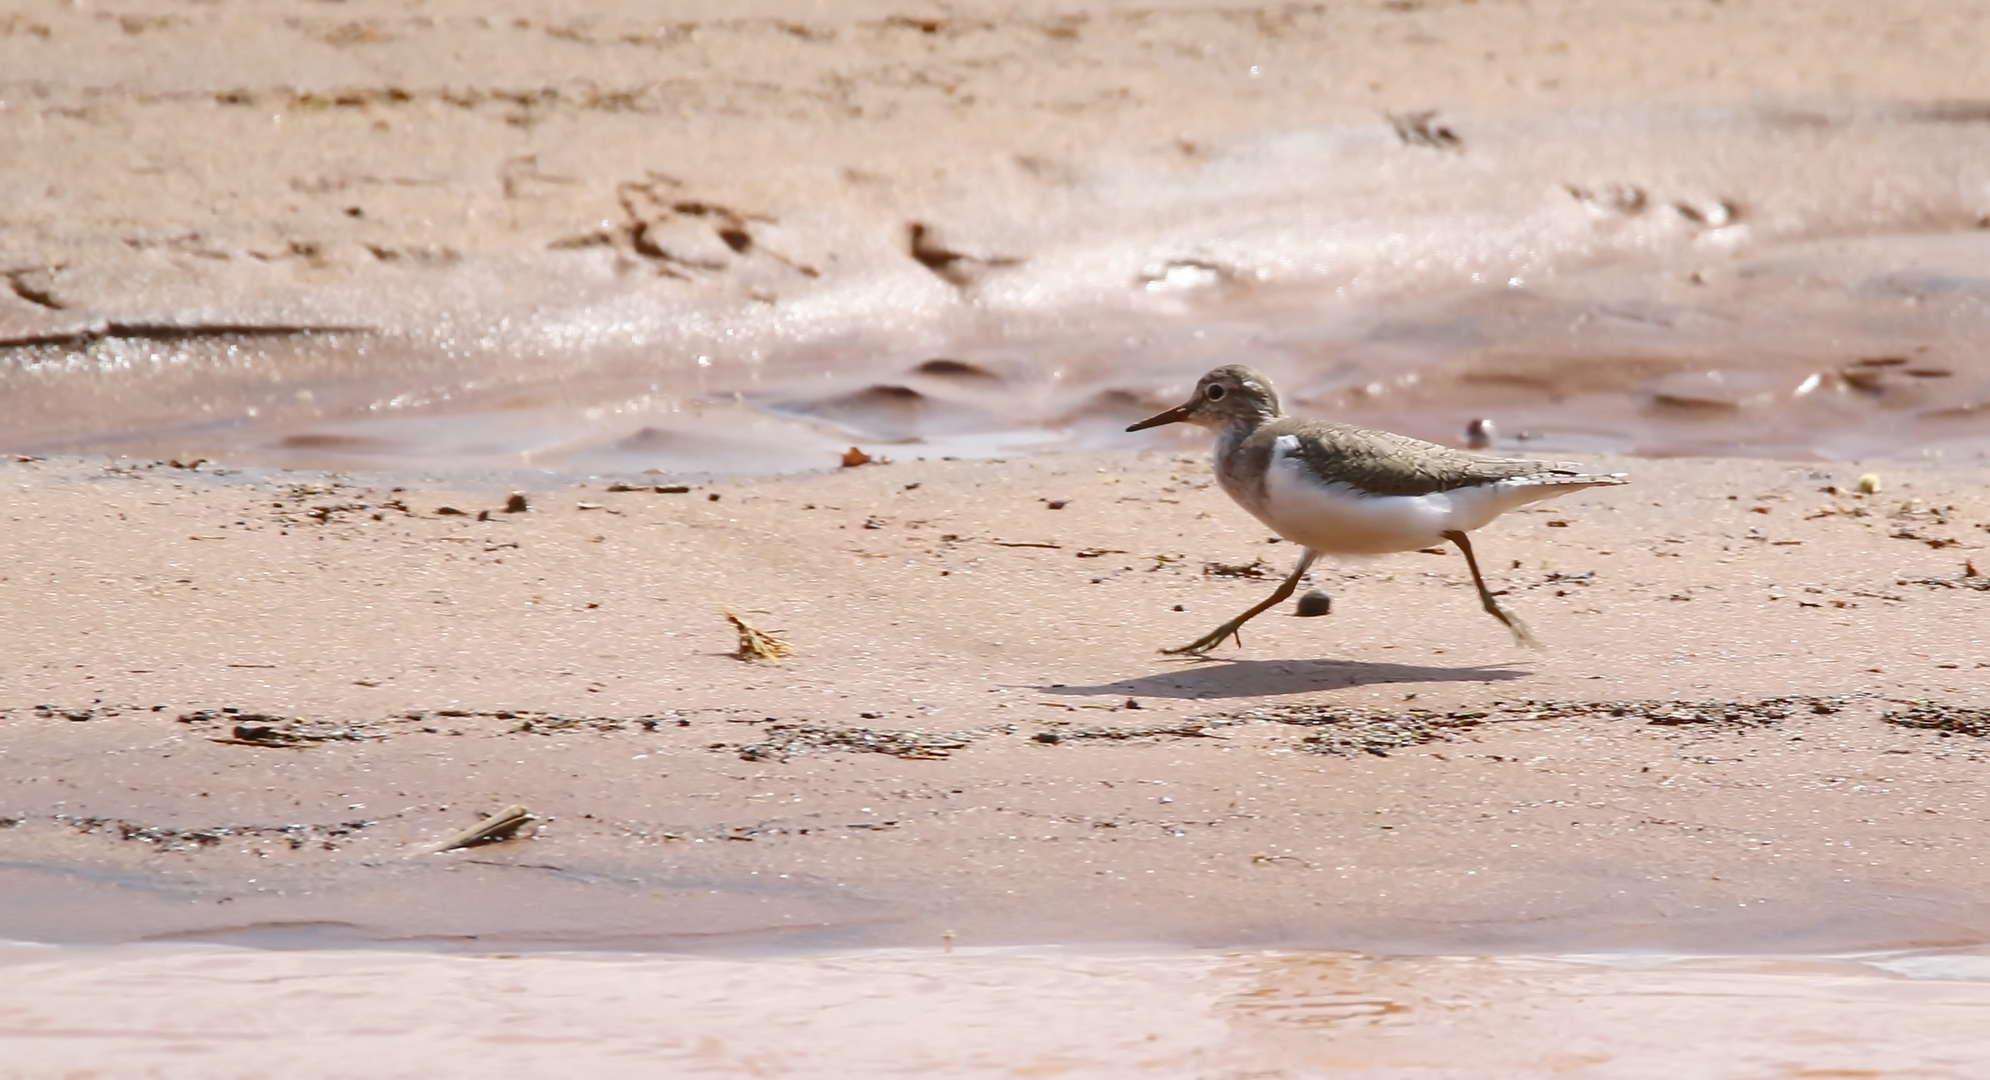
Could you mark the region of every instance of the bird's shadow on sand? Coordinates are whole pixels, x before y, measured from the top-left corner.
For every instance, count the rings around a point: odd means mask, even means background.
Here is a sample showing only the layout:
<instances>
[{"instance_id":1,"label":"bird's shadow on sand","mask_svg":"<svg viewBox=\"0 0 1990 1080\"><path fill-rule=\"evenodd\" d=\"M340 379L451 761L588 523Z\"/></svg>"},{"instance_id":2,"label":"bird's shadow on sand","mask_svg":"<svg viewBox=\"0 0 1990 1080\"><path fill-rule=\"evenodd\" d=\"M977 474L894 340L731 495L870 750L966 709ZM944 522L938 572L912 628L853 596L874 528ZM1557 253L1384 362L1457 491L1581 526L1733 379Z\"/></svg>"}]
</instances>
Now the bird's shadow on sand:
<instances>
[{"instance_id":1,"label":"bird's shadow on sand","mask_svg":"<svg viewBox=\"0 0 1990 1080\"><path fill-rule=\"evenodd\" d=\"M1074 696L1116 696L1197 699L1276 696L1380 684L1450 682L1498 682L1526 677L1533 672L1497 665L1479 665L1464 667L1438 667L1398 664L1314 659L1310 660L1260 660L1204 661L1148 675L1095 685L1054 685L1038 688L1046 694Z\"/></svg>"}]
</instances>

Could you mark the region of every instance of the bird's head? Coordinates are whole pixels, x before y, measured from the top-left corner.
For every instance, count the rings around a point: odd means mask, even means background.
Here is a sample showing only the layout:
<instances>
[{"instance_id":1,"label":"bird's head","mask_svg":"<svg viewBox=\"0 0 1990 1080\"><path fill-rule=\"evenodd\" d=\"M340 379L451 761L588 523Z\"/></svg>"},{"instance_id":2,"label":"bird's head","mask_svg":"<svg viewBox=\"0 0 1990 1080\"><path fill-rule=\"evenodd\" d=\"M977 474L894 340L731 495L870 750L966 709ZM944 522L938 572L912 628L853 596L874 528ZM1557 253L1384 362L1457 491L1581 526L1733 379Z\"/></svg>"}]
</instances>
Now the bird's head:
<instances>
[{"instance_id":1,"label":"bird's head","mask_svg":"<svg viewBox=\"0 0 1990 1080\"><path fill-rule=\"evenodd\" d=\"M1277 418L1282 415L1277 395L1268 378L1253 368L1241 365L1218 367L1201 377L1189 401L1131 425L1127 430L1131 432L1171 423L1182 422L1219 430L1236 422L1257 423Z\"/></svg>"}]
</instances>

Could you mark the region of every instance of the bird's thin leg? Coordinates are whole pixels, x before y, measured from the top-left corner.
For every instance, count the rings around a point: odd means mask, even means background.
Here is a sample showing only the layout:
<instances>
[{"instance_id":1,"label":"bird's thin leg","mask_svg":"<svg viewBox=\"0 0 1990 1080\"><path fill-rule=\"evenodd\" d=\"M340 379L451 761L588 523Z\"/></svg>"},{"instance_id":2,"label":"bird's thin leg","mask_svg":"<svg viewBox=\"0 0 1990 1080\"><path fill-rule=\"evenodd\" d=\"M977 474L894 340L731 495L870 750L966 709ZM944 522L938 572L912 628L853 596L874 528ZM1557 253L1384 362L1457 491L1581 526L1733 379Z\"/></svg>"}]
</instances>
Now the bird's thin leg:
<instances>
[{"instance_id":1,"label":"bird's thin leg","mask_svg":"<svg viewBox=\"0 0 1990 1080\"><path fill-rule=\"evenodd\" d=\"M1502 607L1486 586L1467 534L1462 531L1448 531L1442 535L1456 544L1465 556L1485 611L1492 615L1511 630L1515 637L1517 645L1539 649L1540 644L1520 618Z\"/></svg>"},{"instance_id":2,"label":"bird's thin leg","mask_svg":"<svg viewBox=\"0 0 1990 1080\"><path fill-rule=\"evenodd\" d=\"M1218 645L1227 637L1235 637L1241 646L1241 638L1237 631L1244 623L1288 598L1317 556L1317 552L1309 548L1304 550L1293 571L1270 597L1187 646L1161 650L1168 654L1204 654Z\"/></svg>"}]
</instances>

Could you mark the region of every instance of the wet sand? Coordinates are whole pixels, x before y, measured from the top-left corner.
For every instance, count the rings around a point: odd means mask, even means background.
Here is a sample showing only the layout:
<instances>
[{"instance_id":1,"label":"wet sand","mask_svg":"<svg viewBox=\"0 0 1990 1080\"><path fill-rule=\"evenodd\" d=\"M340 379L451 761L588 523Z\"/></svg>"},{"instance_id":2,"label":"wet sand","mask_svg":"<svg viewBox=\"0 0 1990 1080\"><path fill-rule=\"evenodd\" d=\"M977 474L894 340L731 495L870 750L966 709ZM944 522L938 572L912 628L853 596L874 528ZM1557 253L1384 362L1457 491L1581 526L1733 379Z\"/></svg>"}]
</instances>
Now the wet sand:
<instances>
[{"instance_id":1,"label":"wet sand","mask_svg":"<svg viewBox=\"0 0 1990 1080\"><path fill-rule=\"evenodd\" d=\"M1989 1051L1980 1017L1990 1001L1990 958L1978 952L1799 958L1556 957L1552 958L1377 957L1277 952L1218 954L1146 950L907 950L794 956L762 961L591 954L464 956L334 951L276 954L212 947L87 949L52 963L45 948L0 947L0 1021L29 1036L8 1042L11 1076L55 1076L82 1069L163 1077L351 1075L356 1061L372 1076L649 1076L973 1077L1022 1075L1426 1077L1453 1080L1551 1075L1590 1080L1631 1077L1904 1076L1968 1080Z\"/></svg>"},{"instance_id":2,"label":"wet sand","mask_svg":"<svg viewBox=\"0 0 1990 1080\"><path fill-rule=\"evenodd\" d=\"M1630 948L1808 951L1980 943L1990 932L1984 841L1986 491L1982 469L1890 468L1869 496L1849 470L1731 461L1628 461L1633 487L1582 493L1509 516L1482 533L1478 550L1549 649L1521 652L1475 605L1458 555L1410 553L1314 573L1336 602L1326 619L1266 615L1208 661L1159 656L1265 595L1293 556L1227 502L1199 457L1154 455L886 465L658 492L652 484L540 483L521 514L504 511L511 488L78 462L8 464L8 530L0 595L11 624L1 715L7 893L0 936L41 940L386 943L681 949L1133 941L1425 952ZM412 850L514 802L540 819L517 840L434 856ZM794 643L777 663L737 660L726 608Z\"/></svg>"},{"instance_id":3,"label":"wet sand","mask_svg":"<svg viewBox=\"0 0 1990 1080\"><path fill-rule=\"evenodd\" d=\"M0 451L223 459L289 467L768 472L815 468L844 445L919 441L932 456L1106 448L1142 398L1168 397L1218 360L1261 365L1313 408L1446 441L1487 415L1516 444L1558 450L1847 459L1981 456L1990 372L1975 344L1990 330L1990 81L1986 24L1968 4L1740 4L1633 13L1585 4L1163 5L969 3L927 12L884 3L672 5L671 19L616 5L517 7L359 0L306 16L242 2L185 5L137 0L115 12L47 5L0 21ZM976 376L933 377L931 359L965 362Z\"/></svg>"}]
</instances>

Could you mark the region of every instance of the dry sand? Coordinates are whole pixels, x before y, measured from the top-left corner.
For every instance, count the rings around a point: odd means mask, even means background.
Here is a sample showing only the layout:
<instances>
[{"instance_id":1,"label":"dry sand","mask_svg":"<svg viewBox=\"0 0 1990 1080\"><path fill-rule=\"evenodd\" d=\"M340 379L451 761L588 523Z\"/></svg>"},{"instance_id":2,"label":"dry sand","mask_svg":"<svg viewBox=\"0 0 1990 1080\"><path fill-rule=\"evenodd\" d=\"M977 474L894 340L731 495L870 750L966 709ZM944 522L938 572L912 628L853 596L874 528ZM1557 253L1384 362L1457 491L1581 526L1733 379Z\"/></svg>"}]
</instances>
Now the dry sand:
<instances>
[{"instance_id":1,"label":"dry sand","mask_svg":"<svg viewBox=\"0 0 1990 1080\"><path fill-rule=\"evenodd\" d=\"M181 935L239 941L534 941L586 947L1154 941L1416 950L1654 947L1786 950L1980 941L1990 929L1984 857L1986 494L1981 470L1897 468L1863 496L1851 471L1744 461L1625 462L1636 482L1515 513L1481 534L1478 550L1549 649L1522 652L1475 606L1461 557L1412 553L1314 574L1337 602L1327 619L1267 615L1207 661L1159 656L1263 596L1293 556L1227 502L1198 457L1145 456L891 465L671 491L541 483L523 513L505 513L508 488L45 460L10 464L0 604L10 613L4 696L5 936L94 942ZM409 852L513 802L541 819L513 841L435 856ZM726 608L794 643L780 662L738 660Z\"/></svg>"}]
</instances>

